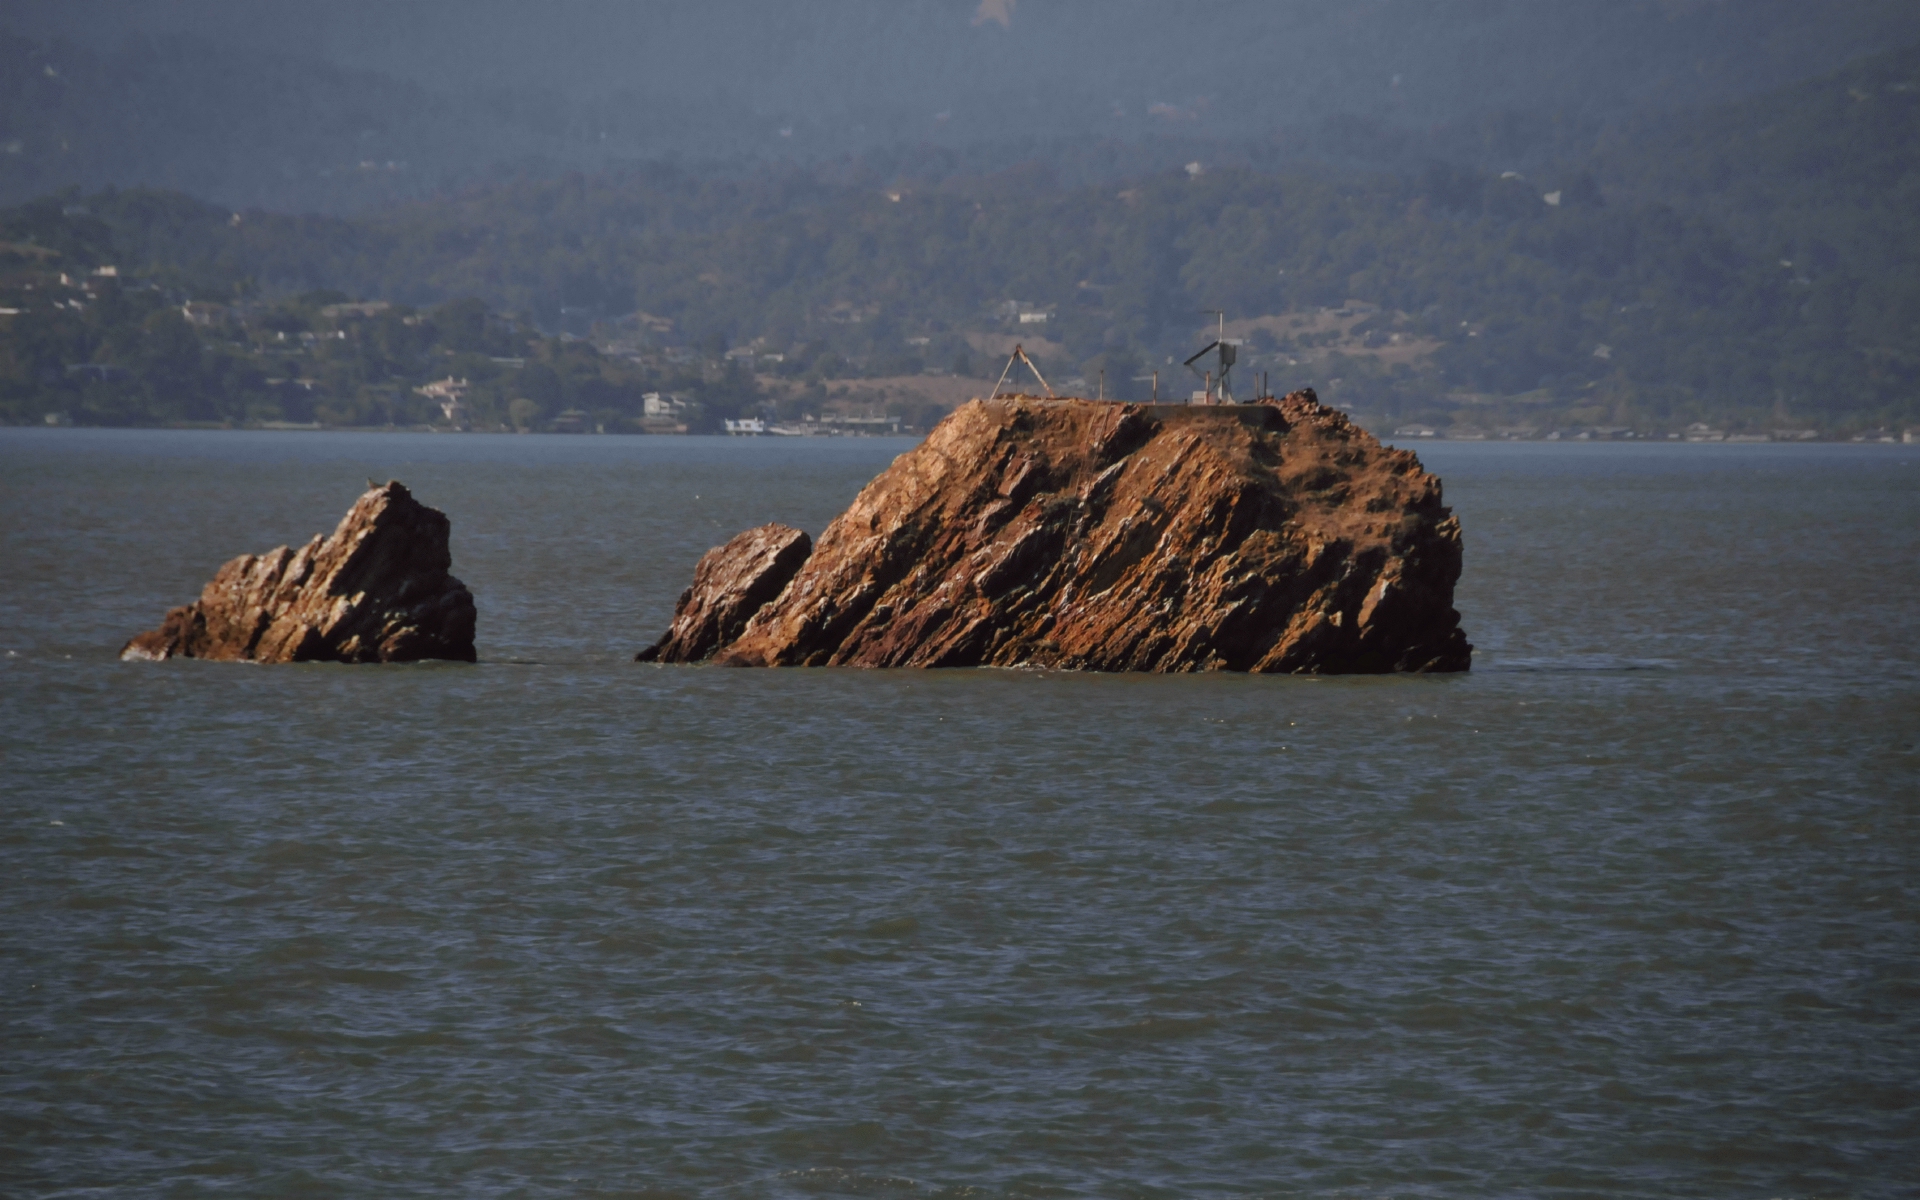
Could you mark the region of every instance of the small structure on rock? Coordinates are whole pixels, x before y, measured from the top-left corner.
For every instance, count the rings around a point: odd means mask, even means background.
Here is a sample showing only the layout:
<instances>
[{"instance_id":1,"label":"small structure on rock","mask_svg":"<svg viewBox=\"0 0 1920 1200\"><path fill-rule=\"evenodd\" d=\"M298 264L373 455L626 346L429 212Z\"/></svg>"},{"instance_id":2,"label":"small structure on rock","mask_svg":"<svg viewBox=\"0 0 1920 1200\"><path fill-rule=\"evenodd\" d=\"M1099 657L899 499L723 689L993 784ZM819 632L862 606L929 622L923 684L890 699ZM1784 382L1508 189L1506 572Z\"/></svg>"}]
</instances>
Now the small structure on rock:
<instances>
[{"instance_id":1,"label":"small structure on rock","mask_svg":"<svg viewBox=\"0 0 1920 1200\"><path fill-rule=\"evenodd\" d=\"M283 545L263 555L244 555L225 563L195 603L170 610L159 628L134 636L120 652L124 660L160 660L177 657L263 662L329 661L359 663L444 659L474 662L475 604L466 586L450 574L449 520L442 512L419 503L401 483L389 482L363 494L331 535L318 536L297 551Z\"/></svg>"},{"instance_id":2,"label":"small structure on rock","mask_svg":"<svg viewBox=\"0 0 1920 1200\"><path fill-rule=\"evenodd\" d=\"M868 485L808 553L804 534L776 525L750 531L703 557L668 634L639 658L757 666L841 665L883 667L1033 666L1107 671L1353 673L1467 670L1472 653L1451 603L1461 564L1460 525L1442 502L1441 483L1409 452L1387 448L1307 390L1272 401L1230 406L1115 404L1024 396L970 402Z\"/></svg>"}]
</instances>

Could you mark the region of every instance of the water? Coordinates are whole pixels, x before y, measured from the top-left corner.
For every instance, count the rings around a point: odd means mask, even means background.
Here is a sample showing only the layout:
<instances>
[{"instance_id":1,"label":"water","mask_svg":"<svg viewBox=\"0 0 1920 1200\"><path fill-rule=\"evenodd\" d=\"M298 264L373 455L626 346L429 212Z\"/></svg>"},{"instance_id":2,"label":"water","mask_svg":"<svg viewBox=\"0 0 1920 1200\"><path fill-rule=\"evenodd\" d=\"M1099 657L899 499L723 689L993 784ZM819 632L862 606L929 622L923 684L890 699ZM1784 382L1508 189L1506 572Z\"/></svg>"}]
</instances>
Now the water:
<instances>
[{"instance_id":1,"label":"water","mask_svg":"<svg viewBox=\"0 0 1920 1200\"><path fill-rule=\"evenodd\" d=\"M706 547L769 518L817 531L906 443L0 430L0 1191L17 1196L1911 1196L1920 1173L1920 643L1920 453L1902 446L1421 446L1464 522L1468 563L1457 601L1479 655L1468 677L1335 679L1081 677L1028 672L760 672L634 665ZM453 518L455 569L478 597L480 664L381 667L118 664L119 643L193 595L223 559L328 530L369 478L399 477Z\"/></svg>"}]
</instances>

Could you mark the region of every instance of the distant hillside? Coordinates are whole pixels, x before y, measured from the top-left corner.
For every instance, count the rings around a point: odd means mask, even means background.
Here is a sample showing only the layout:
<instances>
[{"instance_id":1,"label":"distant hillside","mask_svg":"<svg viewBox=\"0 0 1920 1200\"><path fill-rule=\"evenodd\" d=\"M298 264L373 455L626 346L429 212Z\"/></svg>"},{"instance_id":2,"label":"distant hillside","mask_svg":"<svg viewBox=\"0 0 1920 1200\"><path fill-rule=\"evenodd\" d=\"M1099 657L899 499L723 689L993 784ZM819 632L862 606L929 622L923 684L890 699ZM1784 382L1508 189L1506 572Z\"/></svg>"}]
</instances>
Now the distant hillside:
<instances>
[{"instance_id":1,"label":"distant hillside","mask_svg":"<svg viewBox=\"0 0 1920 1200\"><path fill-rule=\"evenodd\" d=\"M1911 407L1920 370L1920 44L1862 59L1828 75L1748 100L1701 111L1643 117L1610 140L1590 161L1611 192L1629 202L1660 203L1703 215L1725 231L1743 255L1778 273L1797 300L1790 317L1763 334L1768 352L1792 345L1786 359L1811 363L1838 354L1889 396L1904 396Z\"/></svg>"},{"instance_id":2,"label":"distant hillside","mask_svg":"<svg viewBox=\"0 0 1920 1200\"><path fill-rule=\"evenodd\" d=\"M1219 0L1187 7L1154 0L1027 0L985 20L974 0L850 0L820 7L736 0L691 4L593 0L534 6L512 0L419 0L399 5L336 0L95 0L87 4L13 0L0 25L0 204L72 186L166 187L234 206L351 213L499 178L652 163L819 166L852 154L924 177L997 172L1031 158L1049 161L1067 184L1119 179L1195 161L1272 170L1307 162L1406 171L1433 157L1490 171L1525 170L1587 150L1611 128L1651 109L1729 101L1830 70L1863 53L1920 39L1920 6L1902 0L1612 0L1605 4L1443 0Z\"/></svg>"},{"instance_id":3,"label":"distant hillside","mask_svg":"<svg viewBox=\"0 0 1920 1200\"><path fill-rule=\"evenodd\" d=\"M41 43L0 31L0 199L17 202L65 187L140 186L184 191L234 204L299 211L351 211L436 193L502 173L545 172L660 156L691 140L705 139L705 160L742 151L748 115L724 105L663 101L623 105L617 97L590 111L548 95L496 91L451 98L379 73L347 70L284 51L243 51L187 37L140 37L101 51L73 43Z\"/></svg>"},{"instance_id":4,"label":"distant hillside","mask_svg":"<svg viewBox=\"0 0 1920 1200\"><path fill-rule=\"evenodd\" d=\"M15 244L88 246L81 227L104 229L123 264L185 299L288 295L319 288L424 307L471 295L532 325L712 360L736 346L804 381L978 372L1015 337L1041 345L1057 378L1108 379L1124 395L1157 367L1176 390L1205 309L1225 308L1246 340L1242 372L1268 372L1276 388L1308 384L1371 419L1467 430L1601 428L1670 431L1695 420L1750 431L1806 427L1836 432L1920 422L1920 295L1913 177L1914 51L1903 49L1752 101L1646 123L1641 142L1611 141L1600 153L1528 175L1433 163L1415 173L1196 165L1101 183L1068 182L1038 163L995 173L898 174L899 157L727 172L662 165L556 178L528 175L349 219L235 210L145 189L67 196L5 213L0 232Z\"/></svg>"},{"instance_id":5,"label":"distant hillside","mask_svg":"<svg viewBox=\"0 0 1920 1200\"><path fill-rule=\"evenodd\" d=\"M1807 266L1833 266L1836 259L1870 270L1887 264L1890 256L1912 263L1920 252L1920 224L1912 216L1920 207L1920 43L1860 60L1830 74L1748 100L1704 110L1644 115L1610 136L1590 161L1611 189L1621 195L1682 205L1711 214L1755 250L1804 259Z\"/></svg>"}]
</instances>

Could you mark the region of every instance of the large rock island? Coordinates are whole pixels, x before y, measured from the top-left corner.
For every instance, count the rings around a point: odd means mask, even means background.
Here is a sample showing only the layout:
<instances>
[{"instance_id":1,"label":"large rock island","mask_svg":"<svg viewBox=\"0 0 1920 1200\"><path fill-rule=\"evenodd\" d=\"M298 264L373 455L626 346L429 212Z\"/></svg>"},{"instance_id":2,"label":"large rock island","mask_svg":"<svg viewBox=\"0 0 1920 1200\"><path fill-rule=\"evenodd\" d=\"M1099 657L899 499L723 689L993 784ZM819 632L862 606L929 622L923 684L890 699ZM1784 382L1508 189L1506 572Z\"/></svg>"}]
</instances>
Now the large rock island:
<instances>
[{"instance_id":1,"label":"large rock island","mask_svg":"<svg viewBox=\"0 0 1920 1200\"><path fill-rule=\"evenodd\" d=\"M1460 525L1442 502L1441 483L1409 452L1389 449L1308 390L1257 404L1212 406L1122 404L1025 396L969 402L868 485L810 549L805 534L776 525L749 531L704 556L665 636L638 659L748 666L844 665L878 667L1034 666L1105 671L1351 673L1467 670L1472 652L1450 602L1461 564Z\"/></svg>"},{"instance_id":2,"label":"large rock island","mask_svg":"<svg viewBox=\"0 0 1920 1200\"><path fill-rule=\"evenodd\" d=\"M330 536L317 536L297 551L283 545L263 555L244 555L225 563L195 603L169 610L160 628L134 636L121 651L123 660L158 660L179 657L266 662L329 661L360 663L446 659L474 662L475 609L471 592L450 574L449 519L440 511L420 504L401 483L391 482L365 492Z\"/></svg>"}]
</instances>

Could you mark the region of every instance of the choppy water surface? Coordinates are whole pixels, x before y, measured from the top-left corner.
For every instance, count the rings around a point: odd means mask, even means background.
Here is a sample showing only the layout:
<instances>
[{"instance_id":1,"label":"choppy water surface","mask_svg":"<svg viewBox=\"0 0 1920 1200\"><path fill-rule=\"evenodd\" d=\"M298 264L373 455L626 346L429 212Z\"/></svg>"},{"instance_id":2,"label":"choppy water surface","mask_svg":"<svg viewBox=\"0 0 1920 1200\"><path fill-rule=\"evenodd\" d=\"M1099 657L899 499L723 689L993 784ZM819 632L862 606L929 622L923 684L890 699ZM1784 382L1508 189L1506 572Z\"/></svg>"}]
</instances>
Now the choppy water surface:
<instances>
[{"instance_id":1,"label":"choppy water surface","mask_svg":"<svg viewBox=\"0 0 1920 1200\"><path fill-rule=\"evenodd\" d=\"M1910 1196L1920 1172L1920 600L1920 454L1908 447L1423 446L1467 531L1460 607L1479 654L1469 677L1372 679L1139 678L1004 672L721 671L626 662L661 629L698 553L751 523L780 518L815 532L906 443L0 431L0 1186L8 1195L697 1196ZM396 667L118 664L119 643L195 593L223 559L328 530L370 477L398 476L453 519L455 568L479 599L481 664Z\"/></svg>"}]
</instances>

